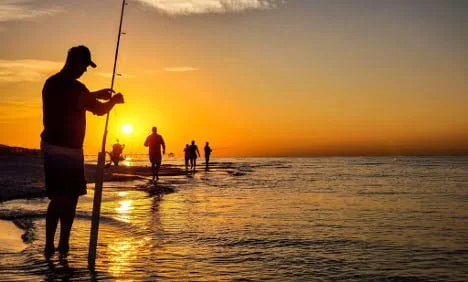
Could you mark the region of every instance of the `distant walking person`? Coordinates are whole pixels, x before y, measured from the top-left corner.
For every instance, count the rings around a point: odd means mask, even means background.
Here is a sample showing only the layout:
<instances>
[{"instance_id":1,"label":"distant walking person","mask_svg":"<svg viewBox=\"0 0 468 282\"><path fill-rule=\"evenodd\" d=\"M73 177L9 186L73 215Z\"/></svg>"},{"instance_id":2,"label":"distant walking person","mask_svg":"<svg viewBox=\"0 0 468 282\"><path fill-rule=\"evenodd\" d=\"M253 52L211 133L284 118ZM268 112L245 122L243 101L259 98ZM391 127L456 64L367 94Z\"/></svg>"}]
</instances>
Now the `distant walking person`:
<instances>
[{"instance_id":1,"label":"distant walking person","mask_svg":"<svg viewBox=\"0 0 468 282\"><path fill-rule=\"evenodd\" d=\"M193 171L195 171L196 166L196 162L197 156L198 154L198 158L200 155L197 144L196 146L195 143L196 142L192 140L191 144L189 147L189 153L190 165L190 169Z\"/></svg>"},{"instance_id":2,"label":"distant walking person","mask_svg":"<svg viewBox=\"0 0 468 282\"><path fill-rule=\"evenodd\" d=\"M61 256L68 256L70 233L74 220L79 196L86 194L86 183L84 169L83 141L85 137L86 119L86 110L98 115L103 115L107 113L116 105L124 102L123 95L119 93L112 96L112 89L104 89L91 93L86 86L78 80L87 70L88 66L97 67L92 61L89 49L83 45L70 48L63 69L47 79L42 90L43 122L44 129L41 134L41 150L44 164L46 195L50 199L46 216L46 230L44 256L48 261L55 252L54 238L59 221L60 223L60 235L58 249ZM109 100L104 103L97 100Z\"/></svg>"},{"instance_id":3,"label":"distant walking person","mask_svg":"<svg viewBox=\"0 0 468 282\"><path fill-rule=\"evenodd\" d=\"M159 171L161 164L162 160L162 156L165 152L165 143L162 136L157 133L157 129L154 125L152 128L152 134L147 137L144 144L145 147L149 147L149 158L151 163L152 173L153 173L152 180L159 180ZM161 146L162 148L162 155L161 153Z\"/></svg>"},{"instance_id":4,"label":"distant walking person","mask_svg":"<svg viewBox=\"0 0 468 282\"><path fill-rule=\"evenodd\" d=\"M205 167L207 171L208 169L208 168L210 157L212 150L209 145L209 142L206 142L206 144L204 148L205 158Z\"/></svg>"},{"instance_id":5,"label":"distant walking person","mask_svg":"<svg viewBox=\"0 0 468 282\"><path fill-rule=\"evenodd\" d=\"M185 148L184 149L185 168L187 172L188 171L189 159L190 154L189 150L189 146L187 143Z\"/></svg>"}]
</instances>

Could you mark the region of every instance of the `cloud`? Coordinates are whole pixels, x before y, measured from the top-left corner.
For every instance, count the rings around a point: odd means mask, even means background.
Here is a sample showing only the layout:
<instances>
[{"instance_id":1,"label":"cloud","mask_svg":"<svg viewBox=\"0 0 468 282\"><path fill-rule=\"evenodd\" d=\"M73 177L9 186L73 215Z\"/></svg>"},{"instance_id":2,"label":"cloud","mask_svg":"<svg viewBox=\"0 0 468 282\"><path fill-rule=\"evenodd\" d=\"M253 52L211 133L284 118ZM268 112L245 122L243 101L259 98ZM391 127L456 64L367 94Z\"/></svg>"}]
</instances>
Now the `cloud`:
<instances>
[{"instance_id":1,"label":"cloud","mask_svg":"<svg viewBox=\"0 0 468 282\"><path fill-rule=\"evenodd\" d=\"M19 100L18 98L9 97L5 95L3 95L7 97L2 97L2 101L0 101L0 124L5 124L17 122L20 119L28 118L37 116L40 111L42 102L41 98Z\"/></svg>"},{"instance_id":2,"label":"cloud","mask_svg":"<svg viewBox=\"0 0 468 282\"><path fill-rule=\"evenodd\" d=\"M63 11L62 8L39 7L34 5L35 3L39 3L39 1L27 0L2 0L0 3L0 23L3 22L19 20L28 20L43 16L50 16L54 15Z\"/></svg>"},{"instance_id":3,"label":"cloud","mask_svg":"<svg viewBox=\"0 0 468 282\"><path fill-rule=\"evenodd\" d=\"M45 80L48 76L57 71L62 67L63 63L51 61L29 59L19 60L4 60L0 59L0 82L29 82Z\"/></svg>"},{"instance_id":4,"label":"cloud","mask_svg":"<svg viewBox=\"0 0 468 282\"><path fill-rule=\"evenodd\" d=\"M206 13L219 13L238 12L255 9L260 10L265 10L275 8L277 3L285 1L283 0L134 0L150 6L158 10L168 14L175 15L201 14Z\"/></svg>"},{"instance_id":5,"label":"cloud","mask_svg":"<svg viewBox=\"0 0 468 282\"><path fill-rule=\"evenodd\" d=\"M182 66L178 67L170 67L164 68L164 71L167 72L184 72L197 71L198 69L198 68L187 66Z\"/></svg>"}]
</instances>

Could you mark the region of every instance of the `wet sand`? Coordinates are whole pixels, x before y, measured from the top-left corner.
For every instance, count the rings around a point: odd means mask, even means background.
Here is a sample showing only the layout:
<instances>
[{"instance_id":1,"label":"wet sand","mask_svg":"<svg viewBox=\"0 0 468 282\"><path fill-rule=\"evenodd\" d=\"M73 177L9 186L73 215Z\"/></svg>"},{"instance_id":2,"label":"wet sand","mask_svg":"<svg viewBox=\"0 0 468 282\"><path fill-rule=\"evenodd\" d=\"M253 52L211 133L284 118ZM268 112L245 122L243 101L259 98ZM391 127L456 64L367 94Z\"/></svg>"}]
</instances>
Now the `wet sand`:
<instances>
[{"instance_id":1,"label":"wet sand","mask_svg":"<svg viewBox=\"0 0 468 282\"><path fill-rule=\"evenodd\" d=\"M17 199L28 199L32 198L45 197L44 176L42 159L38 154L20 153L9 154L0 154L0 202ZM26 247L25 240L27 241L25 231L18 226L14 222L0 219L0 247L0 251L13 252L20 252ZM151 177L151 169L148 167L140 167L112 166L104 169L104 181L124 181ZM160 176L170 176L185 175L184 171L177 167L163 166L160 171ZM86 164L85 169L86 177L89 183L93 183L95 178L96 170L96 165L90 165Z\"/></svg>"},{"instance_id":2,"label":"wet sand","mask_svg":"<svg viewBox=\"0 0 468 282\"><path fill-rule=\"evenodd\" d=\"M24 199L41 198L46 196L44 182L43 161L38 150L20 148L16 148L0 145L0 203L6 201L18 199ZM150 166L127 166L122 165L118 166L104 167L104 182L111 181L129 181L141 179L146 179L150 180L152 176L152 172ZM24 244L21 239L22 229L26 229L21 226L21 222L14 222L2 220L0 230L9 230L8 234L0 238L0 245L10 245L17 249ZM187 175L187 172L181 167L166 164L162 164L159 175L163 180L166 177ZM158 185L158 189L154 189L153 185L143 185L146 187L135 187L135 189L140 189L148 190L149 193L172 193L174 189L166 189L165 186ZM88 183L94 183L97 164L85 164L85 172ZM229 166L224 167L214 163L210 168L217 169L226 169L227 173L232 173ZM13 231L20 231L19 236L15 235Z\"/></svg>"},{"instance_id":3,"label":"wet sand","mask_svg":"<svg viewBox=\"0 0 468 282\"><path fill-rule=\"evenodd\" d=\"M38 150L20 148L16 148L0 145L0 203L6 201L18 199L28 199L45 197L43 161ZM29 226L22 226L30 223L19 220L15 220L11 221L0 219L0 230L2 230L2 236L0 236L0 246L6 246L3 251L12 252L18 252L24 249L25 243L29 241L30 234L25 233ZM122 166L112 166L104 168L104 182L109 181L130 181L140 179L146 179L150 180L152 176L151 168L148 166ZM187 175L187 172L181 167L165 164L163 164L158 175L162 178L166 177ZM174 190L159 184L156 189L152 184L148 184L143 187L134 187L138 190L146 190L150 193L166 194L174 192ZM85 172L88 183L94 183L97 164L85 164ZM226 173L237 173L231 170L228 164L222 165L215 163L209 168L218 169L226 169Z\"/></svg>"},{"instance_id":4,"label":"wet sand","mask_svg":"<svg viewBox=\"0 0 468 282\"><path fill-rule=\"evenodd\" d=\"M40 156L27 154L18 154L14 155L6 155L0 156L0 202L15 199L33 198L40 197L45 197L44 176L42 160ZM132 180L151 177L151 169L148 167L142 167L112 166L104 169L104 181L121 181ZM162 165L160 172L160 176L172 176L185 175L185 171L179 168L167 165ZM96 171L96 165L90 165L86 164L85 169L86 177L89 183L94 183Z\"/></svg>"},{"instance_id":5,"label":"wet sand","mask_svg":"<svg viewBox=\"0 0 468 282\"><path fill-rule=\"evenodd\" d=\"M28 246L20 239L24 233L24 231L17 227L13 222L4 220L0 220L0 230L2 230L0 233L0 251L15 252L20 252Z\"/></svg>"}]
</instances>

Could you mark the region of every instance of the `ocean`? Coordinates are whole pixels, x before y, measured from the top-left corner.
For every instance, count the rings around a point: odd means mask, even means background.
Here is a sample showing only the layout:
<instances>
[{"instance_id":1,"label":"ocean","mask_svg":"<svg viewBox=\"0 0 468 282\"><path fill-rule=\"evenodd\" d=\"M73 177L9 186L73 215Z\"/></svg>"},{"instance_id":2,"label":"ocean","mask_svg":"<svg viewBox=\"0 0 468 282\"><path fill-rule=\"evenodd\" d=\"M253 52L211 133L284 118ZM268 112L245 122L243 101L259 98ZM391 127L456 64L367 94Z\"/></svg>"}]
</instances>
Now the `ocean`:
<instances>
[{"instance_id":1,"label":"ocean","mask_svg":"<svg viewBox=\"0 0 468 282\"><path fill-rule=\"evenodd\" d=\"M22 251L12 251L0 246L0 281L304 281L468 281L468 157L330 157L326 158L214 158L216 167L206 171L200 166L197 173L189 176L161 177L160 185L175 189L174 194L154 195L143 189L147 184L147 180L105 183L95 273L87 269L87 256L94 185L89 185L88 194L80 198L76 220L72 230L70 254L66 262L57 260L47 264L43 258L46 199L16 200L0 203L1 218L22 219L28 227L28 242ZM162 162L179 165L183 164L178 158ZM141 164L143 160L133 160L131 164Z\"/></svg>"}]
</instances>

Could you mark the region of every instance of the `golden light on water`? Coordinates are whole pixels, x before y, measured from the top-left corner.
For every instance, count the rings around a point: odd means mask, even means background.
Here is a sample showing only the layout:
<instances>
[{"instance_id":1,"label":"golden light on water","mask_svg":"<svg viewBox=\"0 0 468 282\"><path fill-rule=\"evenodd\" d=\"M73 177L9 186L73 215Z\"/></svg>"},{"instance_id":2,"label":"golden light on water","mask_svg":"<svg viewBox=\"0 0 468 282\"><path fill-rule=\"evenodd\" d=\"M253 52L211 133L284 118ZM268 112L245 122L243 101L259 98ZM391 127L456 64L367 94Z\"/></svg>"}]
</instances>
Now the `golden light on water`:
<instances>
[{"instance_id":1,"label":"golden light on water","mask_svg":"<svg viewBox=\"0 0 468 282\"><path fill-rule=\"evenodd\" d=\"M125 134L131 134L133 131L133 126L129 124L126 124L122 126L122 132Z\"/></svg>"},{"instance_id":2,"label":"golden light on water","mask_svg":"<svg viewBox=\"0 0 468 282\"><path fill-rule=\"evenodd\" d=\"M122 240L123 238L119 240L114 241L108 245L110 255L109 258L109 272L117 276L123 273L125 273L131 270L129 261L134 254L135 256L135 249L130 239Z\"/></svg>"},{"instance_id":3,"label":"golden light on water","mask_svg":"<svg viewBox=\"0 0 468 282\"><path fill-rule=\"evenodd\" d=\"M125 222L129 222L130 220L128 215L133 208L132 203L134 201L130 200L122 200L124 201L120 201L119 204L120 206L115 208L115 209L118 214L118 219Z\"/></svg>"},{"instance_id":4,"label":"golden light on water","mask_svg":"<svg viewBox=\"0 0 468 282\"><path fill-rule=\"evenodd\" d=\"M122 165L127 166L127 167L132 166L132 158L130 157L126 157L124 161L121 162Z\"/></svg>"},{"instance_id":5,"label":"golden light on water","mask_svg":"<svg viewBox=\"0 0 468 282\"><path fill-rule=\"evenodd\" d=\"M112 235L108 239L106 258L109 272L116 278L116 281L131 281L126 279L120 280L119 279L124 278L134 271L134 266L139 264L140 255L149 249L151 242L151 237L149 236L133 237L136 235L128 236L128 232L132 232L132 230L126 230L121 233L112 232ZM126 226L130 226L137 223L135 220L135 212L138 213L137 208L134 206L139 204L135 201L127 198L132 197L132 192L126 191L120 191L116 194L123 200L116 201L117 205L113 207L116 212L116 219L131 224Z\"/></svg>"},{"instance_id":6,"label":"golden light on water","mask_svg":"<svg viewBox=\"0 0 468 282\"><path fill-rule=\"evenodd\" d=\"M138 259L138 255L146 248L151 240L152 239L148 237L144 237L136 241L134 238L124 238L120 237L120 238L109 243L108 248L108 271L116 277L120 277L122 275L130 273L133 269L133 265L137 264ZM130 280L121 280L124 281L132 281Z\"/></svg>"}]
</instances>

